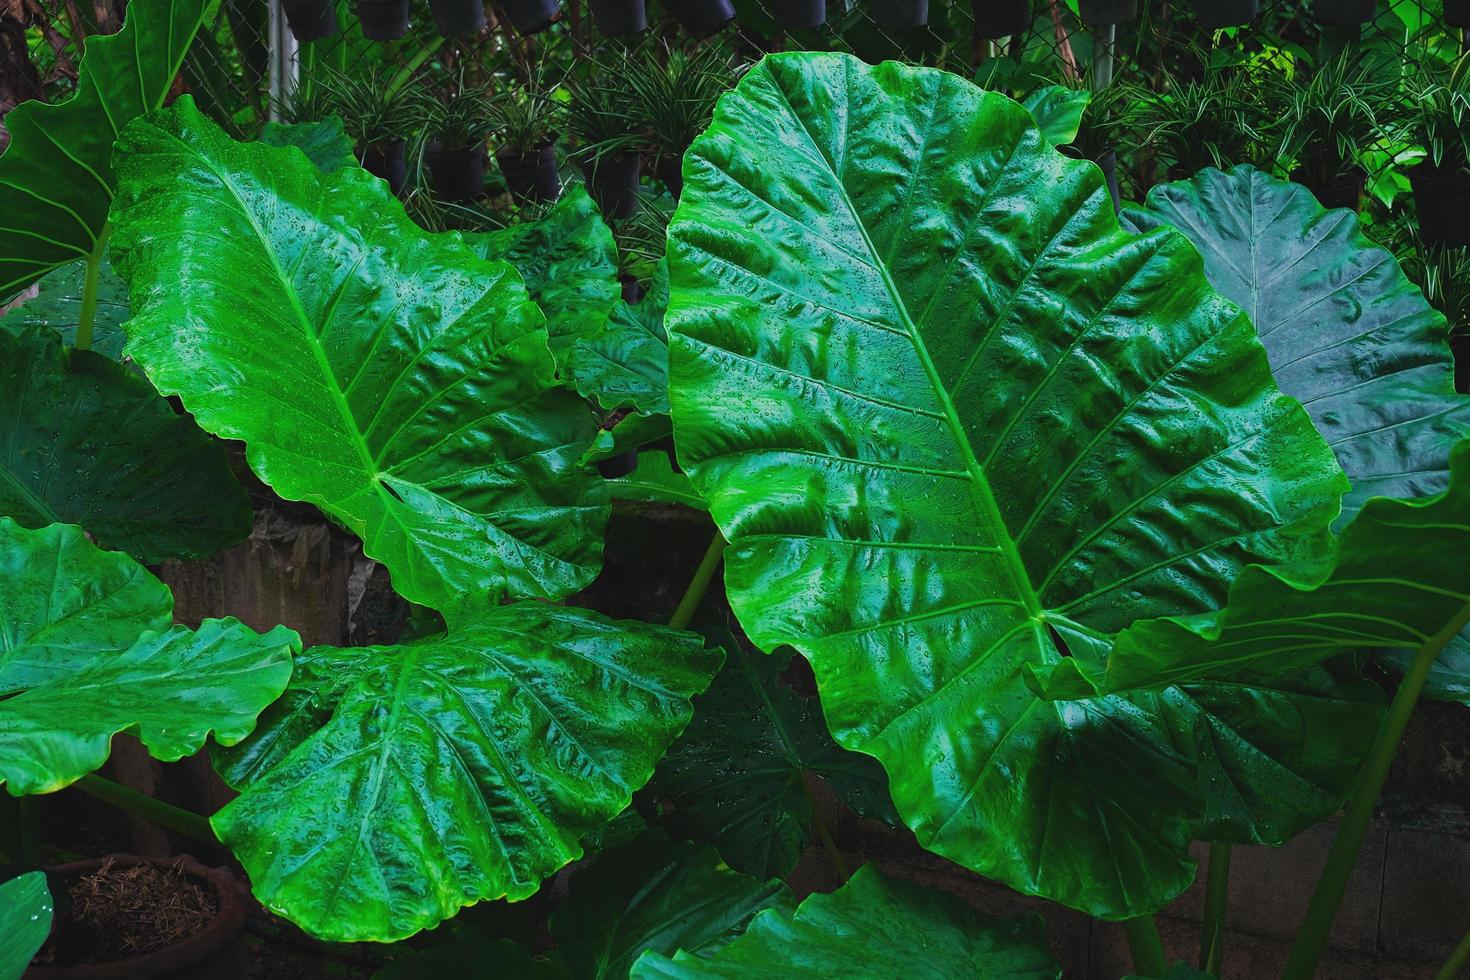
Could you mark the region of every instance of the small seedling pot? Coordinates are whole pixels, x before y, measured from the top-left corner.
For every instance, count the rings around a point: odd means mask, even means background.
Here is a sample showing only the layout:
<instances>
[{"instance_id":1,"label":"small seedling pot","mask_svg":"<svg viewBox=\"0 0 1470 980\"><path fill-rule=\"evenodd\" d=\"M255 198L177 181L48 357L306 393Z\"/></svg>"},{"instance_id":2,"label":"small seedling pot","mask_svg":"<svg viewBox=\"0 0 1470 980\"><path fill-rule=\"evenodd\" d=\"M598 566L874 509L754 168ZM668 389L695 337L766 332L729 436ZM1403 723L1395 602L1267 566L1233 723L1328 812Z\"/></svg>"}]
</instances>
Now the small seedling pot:
<instances>
[{"instance_id":1,"label":"small seedling pot","mask_svg":"<svg viewBox=\"0 0 1470 980\"><path fill-rule=\"evenodd\" d=\"M702 38L713 34L731 22L736 15L731 0L666 0L670 12L685 32L694 38Z\"/></svg>"},{"instance_id":2,"label":"small seedling pot","mask_svg":"<svg viewBox=\"0 0 1470 980\"><path fill-rule=\"evenodd\" d=\"M1298 171L1291 173L1290 180L1308 188L1323 207L1330 209L1345 208L1356 212L1360 208L1366 181L1366 173L1361 170L1355 170L1323 185L1313 185Z\"/></svg>"},{"instance_id":3,"label":"small seedling pot","mask_svg":"<svg viewBox=\"0 0 1470 980\"><path fill-rule=\"evenodd\" d=\"M621 37L639 34L647 29L646 5L644 0L589 0L592 17L597 30L606 37Z\"/></svg>"},{"instance_id":4,"label":"small seedling pot","mask_svg":"<svg viewBox=\"0 0 1470 980\"><path fill-rule=\"evenodd\" d=\"M405 155L405 142L401 139L392 139L369 144L362 150L360 158L364 169L387 182L391 192L395 195L399 194L407 183L408 170Z\"/></svg>"},{"instance_id":5,"label":"small seedling pot","mask_svg":"<svg viewBox=\"0 0 1470 980\"><path fill-rule=\"evenodd\" d=\"M1203 29L1213 31L1229 27L1249 24L1255 19L1259 12L1258 0L1195 0L1195 8L1196 20Z\"/></svg>"},{"instance_id":6,"label":"small seedling pot","mask_svg":"<svg viewBox=\"0 0 1470 980\"><path fill-rule=\"evenodd\" d=\"M638 456L637 448L603 459L597 460L595 464L601 475L606 479L615 479L626 476L635 470Z\"/></svg>"},{"instance_id":7,"label":"small seedling pot","mask_svg":"<svg viewBox=\"0 0 1470 980\"><path fill-rule=\"evenodd\" d=\"M1114 24L1131 23L1137 19L1138 11L1138 0L1078 0L1079 17L1084 23L1093 26L1103 26Z\"/></svg>"},{"instance_id":8,"label":"small seedling pot","mask_svg":"<svg viewBox=\"0 0 1470 980\"><path fill-rule=\"evenodd\" d=\"M110 859L114 868L127 869L148 863L165 871L176 865L183 874L213 897L216 909L213 918L200 929L169 946L123 960L73 965L33 965L25 974L26 980L140 980L177 975L181 971L210 959L231 943L243 929L249 917L249 906L245 889L235 876L223 869L205 867L192 857L185 855L170 859L156 859L122 854L106 859L85 860L47 868L45 872L54 895L65 894L70 882L98 871ZM58 919L53 926L53 938L64 946L67 937L57 932L68 927Z\"/></svg>"},{"instance_id":9,"label":"small seedling pot","mask_svg":"<svg viewBox=\"0 0 1470 980\"><path fill-rule=\"evenodd\" d=\"M306 0L306 2L281 3L293 36L300 42L308 42L335 36L339 28L335 0Z\"/></svg>"},{"instance_id":10,"label":"small seedling pot","mask_svg":"<svg viewBox=\"0 0 1470 980\"><path fill-rule=\"evenodd\" d=\"M541 203L554 201L560 196L561 186L557 165L554 142L548 142L543 146L527 153L502 150L496 152L496 160L511 194L518 199Z\"/></svg>"},{"instance_id":11,"label":"small seedling pot","mask_svg":"<svg viewBox=\"0 0 1470 980\"><path fill-rule=\"evenodd\" d=\"M611 220L631 217L638 211L638 192L641 173L641 156L636 153L605 154L586 166L590 194L597 203L605 219Z\"/></svg>"},{"instance_id":12,"label":"small seedling pot","mask_svg":"<svg viewBox=\"0 0 1470 980\"><path fill-rule=\"evenodd\" d=\"M1470 246L1470 174L1459 172L1446 173L1422 165L1409 170L1409 176L1417 210L1420 236L1427 245L1441 247L1459 247Z\"/></svg>"},{"instance_id":13,"label":"small seedling pot","mask_svg":"<svg viewBox=\"0 0 1470 980\"><path fill-rule=\"evenodd\" d=\"M1374 18L1377 5L1376 0L1313 0L1313 17L1318 23L1332 25L1356 25L1366 23Z\"/></svg>"},{"instance_id":14,"label":"small seedling pot","mask_svg":"<svg viewBox=\"0 0 1470 980\"><path fill-rule=\"evenodd\" d=\"M1470 28L1470 0L1444 0L1444 18L1446 25L1460 29Z\"/></svg>"},{"instance_id":15,"label":"small seedling pot","mask_svg":"<svg viewBox=\"0 0 1470 980\"><path fill-rule=\"evenodd\" d=\"M907 29L927 26L929 17L929 0L873 0L872 15L876 24L882 28L895 29Z\"/></svg>"},{"instance_id":16,"label":"small seedling pot","mask_svg":"<svg viewBox=\"0 0 1470 980\"><path fill-rule=\"evenodd\" d=\"M408 0L357 0L356 11L364 36L370 40L387 41L400 38L408 32L410 25L410 8Z\"/></svg>"},{"instance_id":17,"label":"small seedling pot","mask_svg":"<svg viewBox=\"0 0 1470 980\"><path fill-rule=\"evenodd\" d=\"M976 36L985 39L993 39L1022 34L1028 31L1032 23L1032 14L1030 0L969 0L974 19Z\"/></svg>"},{"instance_id":18,"label":"small seedling pot","mask_svg":"<svg viewBox=\"0 0 1470 980\"><path fill-rule=\"evenodd\" d=\"M787 0L784 4L778 5L777 18L783 27L790 29L808 29L820 26L826 22L826 0Z\"/></svg>"},{"instance_id":19,"label":"small seedling pot","mask_svg":"<svg viewBox=\"0 0 1470 980\"><path fill-rule=\"evenodd\" d=\"M501 5L512 26L519 34L526 35L536 34L547 29L551 25L559 11L559 0L501 0Z\"/></svg>"},{"instance_id":20,"label":"small seedling pot","mask_svg":"<svg viewBox=\"0 0 1470 980\"><path fill-rule=\"evenodd\" d=\"M486 17L482 0L430 0L430 8L435 20L437 29L441 36L447 38L469 36L480 33L486 25Z\"/></svg>"},{"instance_id":21,"label":"small seedling pot","mask_svg":"<svg viewBox=\"0 0 1470 980\"><path fill-rule=\"evenodd\" d=\"M425 152L425 162L429 170L435 196L444 201L464 201L477 199L483 195L487 160L483 145L479 144L466 147L444 148L432 142Z\"/></svg>"}]
</instances>

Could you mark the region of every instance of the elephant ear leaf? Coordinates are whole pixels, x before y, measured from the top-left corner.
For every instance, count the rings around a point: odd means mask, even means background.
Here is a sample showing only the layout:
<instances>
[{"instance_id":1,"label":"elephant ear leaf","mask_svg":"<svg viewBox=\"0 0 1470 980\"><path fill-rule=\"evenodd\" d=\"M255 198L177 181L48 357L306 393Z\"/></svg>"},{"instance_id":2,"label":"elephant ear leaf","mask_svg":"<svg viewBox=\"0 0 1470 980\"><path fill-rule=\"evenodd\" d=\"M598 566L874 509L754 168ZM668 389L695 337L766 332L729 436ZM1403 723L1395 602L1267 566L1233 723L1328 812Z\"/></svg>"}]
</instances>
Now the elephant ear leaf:
<instances>
[{"instance_id":1,"label":"elephant ear leaf","mask_svg":"<svg viewBox=\"0 0 1470 980\"><path fill-rule=\"evenodd\" d=\"M51 930L54 906L44 872L34 871L0 883L0 977L19 978L26 972L33 958L45 942Z\"/></svg>"},{"instance_id":2,"label":"elephant ear leaf","mask_svg":"<svg viewBox=\"0 0 1470 980\"><path fill-rule=\"evenodd\" d=\"M293 146L302 151L307 158L322 171L327 173L359 165L354 153L351 141L345 133L341 119L334 115L321 120L297 123L284 123L269 121L262 127L260 142L277 147Z\"/></svg>"},{"instance_id":3,"label":"elephant ear leaf","mask_svg":"<svg viewBox=\"0 0 1470 980\"><path fill-rule=\"evenodd\" d=\"M81 525L101 547L125 551L144 563L204 556L240 541L249 533L252 518L248 497L232 474L223 447L205 436L190 419L178 415L143 378L94 351L68 348L54 331L33 330L14 339L0 332L0 443L12 449L0 462L0 512L33 529L60 522Z\"/></svg>"},{"instance_id":4,"label":"elephant ear leaf","mask_svg":"<svg viewBox=\"0 0 1470 980\"><path fill-rule=\"evenodd\" d=\"M1004 977L1019 980L1057 980L1062 972L1047 950L1044 926L1038 915L1004 920L985 920L957 897L886 878L871 864L860 869L837 892L812 894L794 911L772 909L759 913L742 936L711 955L696 955L686 950L670 956L654 951L647 952L633 965L632 980L755 980L759 978L902 977L921 975L937 977Z\"/></svg>"},{"instance_id":5,"label":"elephant ear leaf","mask_svg":"<svg viewBox=\"0 0 1470 980\"><path fill-rule=\"evenodd\" d=\"M1040 86L1022 98L1022 104L1030 111L1048 142L1055 147L1072 143L1077 137L1084 113L1091 99L1091 94L1088 90L1056 85Z\"/></svg>"},{"instance_id":6,"label":"elephant ear leaf","mask_svg":"<svg viewBox=\"0 0 1470 980\"><path fill-rule=\"evenodd\" d=\"M1123 220L1142 230L1170 225L1200 249L1210 283L1250 314L1282 391L1301 401L1334 450L1353 487L1343 502L1340 528L1373 496L1414 497L1440 492L1448 480L1450 450L1470 432L1470 396L1456 394L1447 323L1403 273L1391 253L1367 239L1355 214L1343 209L1325 210L1306 187L1271 177L1247 164L1225 171L1207 167L1192 179L1153 187L1144 205L1128 207Z\"/></svg>"},{"instance_id":7,"label":"elephant ear leaf","mask_svg":"<svg viewBox=\"0 0 1470 980\"><path fill-rule=\"evenodd\" d=\"M588 583L600 567L602 533L610 507L603 482L579 460L596 432L584 402L557 385L543 320L511 266L483 261L452 237L419 231L381 182L355 167L324 175L295 150L233 142L186 99L132 126L119 142L121 183L113 257L130 286L133 311L127 350L161 392L179 395L204 429L243 442L253 470L284 497L314 503L363 538L365 553L389 567L395 589L409 600L441 610L462 596L484 605L487 596L564 596Z\"/></svg>"},{"instance_id":8,"label":"elephant ear leaf","mask_svg":"<svg viewBox=\"0 0 1470 980\"><path fill-rule=\"evenodd\" d=\"M802 696L779 679L789 657L750 654L729 634L721 638L727 662L708 690L696 700L694 720L661 763L656 783L673 804L672 824L698 840L711 842L732 869L756 876L784 875L796 865L811 830L812 808L808 773L823 777L836 795L861 815L892 819L885 776L873 759L841 749L829 737L816 699Z\"/></svg>"},{"instance_id":9,"label":"elephant ear leaf","mask_svg":"<svg viewBox=\"0 0 1470 980\"><path fill-rule=\"evenodd\" d=\"M12 795L53 792L104 765L115 734L132 730L155 757L170 762L198 750L211 732L223 743L238 741L251 731L261 710L281 695L291 671L291 653L300 647L295 633L281 626L262 636L233 620L206 620L197 631L179 627L160 631L167 618L167 590L126 556L100 552L74 527L59 525L31 532L0 518L0 565L22 571L10 578L0 606L7 643L14 636L23 644L0 661L0 690L11 695L0 701L0 779ZM149 601L163 605L162 615Z\"/></svg>"},{"instance_id":10,"label":"elephant ear leaf","mask_svg":"<svg viewBox=\"0 0 1470 980\"><path fill-rule=\"evenodd\" d=\"M1193 762L1179 754L1165 721L1141 702L1115 697L1072 703L1044 703L1027 687L1025 667L1088 654L1137 619L1215 608L1239 567L1323 550L1346 480L1300 405L1279 393L1249 318L1206 283L1197 251L1173 230L1135 236L1121 231L1096 168L1052 150L1024 107L943 72L808 53L771 56L747 74L685 159L686 190L670 229L671 399L679 456L727 539L726 583L737 617L760 649L792 645L813 663L828 724L839 745L877 757L888 772L894 806L925 847L1006 884L1109 918L1153 911L1193 880L1185 847L1202 814Z\"/></svg>"},{"instance_id":11,"label":"elephant ear leaf","mask_svg":"<svg viewBox=\"0 0 1470 980\"><path fill-rule=\"evenodd\" d=\"M485 259L508 261L521 275L531 295L546 315L549 343L560 364L577 341L599 334L620 295L616 244L595 203L581 185L570 187L561 199L538 220L515 225L495 232L465 235L466 244Z\"/></svg>"},{"instance_id":12,"label":"elephant ear leaf","mask_svg":"<svg viewBox=\"0 0 1470 980\"><path fill-rule=\"evenodd\" d=\"M31 326L57 330L68 345L74 345L84 303L86 264L78 262L52 271L36 284L37 292L0 318L0 334L7 333L18 336ZM113 272L110 261L104 256L98 265L94 296L91 349L114 360L120 360L125 340L123 325L129 317L125 284Z\"/></svg>"},{"instance_id":13,"label":"elephant ear leaf","mask_svg":"<svg viewBox=\"0 0 1470 980\"><path fill-rule=\"evenodd\" d=\"M668 263L660 261L657 266L648 294L635 304L620 300L609 316L603 330L577 342L567 353L568 371L575 389L607 411L629 409L645 416L668 414L668 340L663 323L669 300Z\"/></svg>"},{"instance_id":14,"label":"elephant ear leaf","mask_svg":"<svg viewBox=\"0 0 1470 980\"><path fill-rule=\"evenodd\" d=\"M1370 499L1342 532L1334 554L1283 566L1249 566L1235 580L1224 608L1203 614L1139 621L1120 634L1105 664L1060 663L1036 671L1038 683L1046 696L1064 698L1199 680L1234 678L1251 671L1286 671L1356 650L1443 649L1470 621L1470 579L1463 558L1470 550L1470 442L1466 440L1452 454L1450 486L1431 499Z\"/></svg>"},{"instance_id":15,"label":"elephant ear leaf","mask_svg":"<svg viewBox=\"0 0 1470 980\"><path fill-rule=\"evenodd\" d=\"M128 5L124 25L115 35L88 38L73 97L56 105L31 100L13 108L4 119L12 141L0 160L0 211L5 217L0 229L0 301L5 299L52 270L84 259L99 260L106 246L108 215L116 183L112 160L113 141L130 121L163 105L209 5L203 0L142 0Z\"/></svg>"},{"instance_id":16,"label":"elephant ear leaf","mask_svg":"<svg viewBox=\"0 0 1470 980\"><path fill-rule=\"evenodd\" d=\"M100 550L88 541L81 529L63 524L29 530L10 518L0 517L0 580L5 583L0 598L0 697L64 677L97 653L115 653L130 647L145 631L164 631L172 623L173 599L167 587L136 562L122 554Z\"/></svg>"},{"instance_id":17,"label":"elephant ear leaf","mask_svg":"<svg viewBox=\"0 0 1470 980\"><path fill-rule=\"evenodd\" d=\"M452 623L447 634L400 647L307 650L285 696L248 741L216 754L216 768L243 793L212 818L215 830L248 870L258 899L316 936L333 941L396 941L449 918L465 905L496 898L523 899L536 892L544 878L582 855L581 838L622 811L691 715L690 699L708 684L720 661L695 635L644 624L614 622L584 610L527 602L490 608Z\"/></svg>"}]
</instances>

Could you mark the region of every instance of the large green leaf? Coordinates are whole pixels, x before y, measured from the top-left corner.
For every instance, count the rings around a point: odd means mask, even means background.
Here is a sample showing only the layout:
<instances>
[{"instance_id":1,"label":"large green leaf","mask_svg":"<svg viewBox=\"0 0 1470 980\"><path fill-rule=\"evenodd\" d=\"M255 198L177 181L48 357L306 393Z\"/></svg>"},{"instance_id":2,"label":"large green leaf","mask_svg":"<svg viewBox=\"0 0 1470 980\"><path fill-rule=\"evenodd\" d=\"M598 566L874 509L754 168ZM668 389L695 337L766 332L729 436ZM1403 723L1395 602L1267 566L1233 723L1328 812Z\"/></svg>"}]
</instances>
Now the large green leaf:
<instances>
[{"instance_id":1,"label":"large green leaf","mask_svg":"<svg viewBox=\"0 0 1470 980\"><path fill-rule=\"evenodd\" d=\"M578 839L625 808L691 714L690 698L708 684L720 657L703 651L699 637L646 624L611 621L584 610L527 602L483 610L443 636L400 647L307 650L284 698L267 713L253 738L216 756L221 775L245 792L211 819L244 866L261 901L315 935L332 940L397 940L434 925L470 903L496 898L523 899L537 891L542 879L583 854Z\"/></svg>"},{"instance_id":2,"label":"large green leaf","mask_svg":"<svg viewBox=\"0 0 1470 980\"><path fill-rule=\"evenodd\" d=\"M886 64L872 69L844 55L773 55L750 72L685 159L686 187L670 231L671 398L680 457L728 540L726 587L747 634L765 651L790 643L813 661L829 726L842 746L876 756L888 771L894 804L925 847L1016 887L1110 918L1154 910L1194 878L1184 847L1203 811L1194 761L1176 751L1170 720L1127 698L1046 704L1029 691L1023 668L1084 654L1136 619L1215 607L1239 566L1322 550L1346 481L1302 408L1277 390L1249 319L1206 284L1196 251L1175 231L1133 236L1120 231L1097 168L1054 152L1021 106L945 73Z\"/></svg>"},{"instance_id":3,"label":"large green leaf","mask_svg":"<svg viewBox=\"0 0 1470 980\"><path fill-rule=\"evenodd\" d=\"M1067 145L1076 139L1084 113L1091 99L1091 91L1059 85L1043 85L1033 90L1022 99L1022 104L1030 111L1048 142L1055 146Z\"/></svg>"},{"instance_id":4,"label":"large green leaf","mask_svg":"<svg viewBox=\"0 0 1470 980\"><path fill-rule=\"evenodd\" d=\"M44 872L36 871L22 875L0 884L0 980L20 980L36 953L44 943L52 927L53 903Z\"/></svg>"},{"instance_id":5,"label":"large green leaf","mask_svg":"<svg viewBox=\"0 0 1470 980\"><path fill-rule=\"evenodd\" d=\"M334 115L322 120L296 123L266 122L260 134L260 141L268 145L280 147L291 146L301 150L311 162L324 172L359 166L351 141L345 133L341 119Z\"/></svg>"},{"instance_id":6,"label":"large green leaf","mask_svg":"<svg viewBox=\"0 0 1470 980\"><path fill-rule=\"evenodd\" d=\"M126 555L98 550L78 528L61 524L30 531L9 518L0 516L0 637L0 697L64 678L78 665L103 654L124 651L146 631L166 631L172 620L173 598L166 586Z\"/></svg>"},{"instance_id":7,"label":"large green leaf","mask_svg":"<svg viewBox=\"0 0 1470 980\"><path fill-rule=\"evenodd\" d=\"M625 980L634 962L648 949L670 956L680 949L707 956L742 932L753 916L767 907L790 911L796 904L780 880L763 881L721 867L718 855L709 847L670 840L651 832L629 844L608 851L570 877L567 898L550 917L550 931L556 942L556 957L576 980Z\"/></svg>"},{"instance_id":8,"label":"large green leaf","mask_svg":"<svg viewBox=\"0 0 1470 980\"><path fill-rule=\"evenodd\" d=\"M790 657L750 655L728 634L720 645L726 650L726 665L707 691L696 700L694 720L660 765L655 782L672 801L676 825L696 839L713 843L730 868L756 876L783 875L794 867L808 840L812 817L810 790L805 782L807 771L820 775L860 814L886 817L891 811L884 774L871 758L841 749L829 737L816 699L802 697L778 679Z\"/></svg>"},{"instance_id":9,"label":"large green leaf","mask_svg":"<svg viewBox=\"0 0 1470 980\"><path fill-rule=\"evenodd\" d=\"M141 378L99 353L65 347L55 331L36 329L14 338L0 332L0 453L0 513L32 529L56 523L80 524L100 546L127 552L146 564L171 558L203 556L242 540L251 530L250 499L233 477L224 449L181 416Z\"/></svg>"},{"instance_id":10,"label":"large green leaf","mask_svg":"<svg viewBox=\"0 0 1470 980\"><path fill-rule=\"evenodd\" d=\"M578 340L566 354L568 372L576 389L608 411L629 408L643 415L668 414L668 341L663 323L669 299L668 263L661 261L657 265L648 294L635 304L620 300L607 319L603 330Z\"/></svg>"},{"instance_id":11,"label":"large green leaf","mask_svg":"<svg viewBox=\"0 0 1470 980\"><path fill-rule=\"evenodd\" d=\"M701 510L708 510L703 498L698 495L687 475L675 471L670 454L662 449L650 448L639 451L634 470L626 475L609 481L609 490L614 498L642 502L673 503Z\"/></svg>"},{"instance_id":12,"label":"large green leaf","mask_svg":"<svg viewBox=\"0 0 1470 980\"><path fill-rule=\"evenodd\" d=\"M1061 971L1046 949L1044 926L1038 915L1009 920L985 920L956 896L883 877L872 864L859 869L845 885L831 894L812 894L793 912L773 908L759 914L741 937L706 959L683 951L671 957L652 951L641 956L631 973L635 980L718 978L741 980L844 977L859 980L900 977L916 980L951 980L966 977L1036 980L1061 977Z\"/></svg>"},{"instance_id":13,"label":"large green leaf","mask_svg":"<svg viewBox=\"0 0 1470 980\"><path fill-rule=\"evenodd\" d=\"M1412 497L1440 492L1447 482L1449 454L1458 439L1470 434L1470 396L1456 394L1446 320L1403 274L1392 254L1366 237L1353 211L1324 209L1305 186L1273 178L1247 164L1224 172L1208 167L1189 180L1153 187L1144 206L1127 208L1123 219L1143 231L1167 224L1184 234L1200 249L1211 284L1250 313L1281 390L1301 401L1334 450L1354 488L1344 499L1341 526L1373 496Z\"/></svg>"},{"instance_id":14,"label":"large green leaf","mask_svg":"<svg viewBox=\"0 0 1470 980\"><path fill-rule=\"evenodd\" d=\"M59 105L28 101L6 113L5 122L12 141L0 160L0 301L52 270L89 257L99 257L106 245L106 227L115 185L111 151L116 137L131 120L162 105L209 5L203 0L139 0L128 5L122 29L115 35L88 38L74 96Z\"/></svg>"},{"instance_id":15,"label":"large green leaf","mask_svg":"<svg viewBox=\"0 0 1470 980\"><path fill-rule=\"evenodd\" d=\"M355 167L323 175L296 150L232 142L185 98L173 107L134 124L119 142L121 179L113 259L130 284L133 310L127 350L162 392L180 395L204 429L243 441L253 470L284 497L314 503L363 537L365 553L388 566L396 591L412 601L440 609L464 596L483 605L487 594L563 596L588 583L598 570L609 505L603 481L578 461L596 430L582 400L557 386L542 318L510 265L481 261L451 237L420 232L380 181Z\"/></svg>"},{"instance_id":16,"label":"large green leaf","mask_svg":"<svg viewBox=\"0 0 1470 980\"><path fill-rule=\"evenodd\" d=\"M1461 442L1451 458L1451 485L1437 498L1408 500L1371 498L1343 531L1334 554L1283 566L1248 566L1232 586L1224 608L1203 614L1139 621L1119 635L1104 665L1067 660L1036 671L1041 687L1052 697L1073 697L1197 680L1235 677L1251 671L1284 671L1357 650L1417 648L1430 643L1444 644L1470 622L1470 575L1463 558L1470 550L1470 442Z\"/></svg>"},{"instance_id":17,"label":"large green leaf","mask_svg":"<svg viewBox=\"0 0 1470 980\"><path fill-rule=\"evenodd\" d=\"M37 293L0 318L0 333L21 334L27 327L45 327L57 330L68 345L74 344L82 309L86 263L79 261L50 272L37 283ZM122 327L129 317L125 284L113 272L109 261L104 257L99 264L94 309L92 349L114 360L120 360L126 337Z\"/></svg>"},{"instance_id":18,"label":"large green leaf","mask_svg":"<svg viewBox=\"0 0 1470 980\"><path fill-rule=\"evenodd\" d=\"M581 185L574 185L538 220L510 226L496 232L464 235L467 244L485 259L508 261L520 272L533 299L537 300L546 317L550 346L560 360L577 341L599 334L620 297L616 244L595 203Z\"/></svg>"},{"instance_id":19,"label":"large green leaf","mask_svg":"<svg viewBox=\"0 0 1470 980\"><path fill-rule=\"evenodd\" d=\"M14 796L56 791L99 768L107 761L113 735L132 730L155 758L173 762L200 749L211 732L222 745L237 742L254 729L257 716L285 690L299 637L281 625L261 635L233 619L204 620L197 632L178 625L166 632L146 632L126 651L73 657L64 674L0 702L0 779ZM0 672L0 687L15 689L10 679Z\"/></svg>"}]
</instances>

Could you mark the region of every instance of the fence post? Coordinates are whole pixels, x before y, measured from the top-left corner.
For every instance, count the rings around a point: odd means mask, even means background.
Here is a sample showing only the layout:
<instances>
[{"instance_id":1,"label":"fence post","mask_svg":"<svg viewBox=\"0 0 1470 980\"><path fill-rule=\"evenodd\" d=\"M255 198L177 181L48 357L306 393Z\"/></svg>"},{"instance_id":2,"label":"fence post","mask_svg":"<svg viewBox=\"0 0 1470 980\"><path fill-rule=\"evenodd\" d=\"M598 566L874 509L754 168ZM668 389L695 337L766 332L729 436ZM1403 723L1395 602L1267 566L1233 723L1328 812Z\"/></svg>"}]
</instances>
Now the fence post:
<instances>
[{"instance_id":1,"label":"fence post","mask_svg":"<svg viewBox=\"0 0 1470 980\"><path fill-rule=\"evenodd\" d=\"M289 105L297 85L299 68L297 40L289 28L282 8L278 0L267 0L269 7L268 38L269 100L268 115L271 120L279 120L281 107Z\"/></svg>"}]
</instances>

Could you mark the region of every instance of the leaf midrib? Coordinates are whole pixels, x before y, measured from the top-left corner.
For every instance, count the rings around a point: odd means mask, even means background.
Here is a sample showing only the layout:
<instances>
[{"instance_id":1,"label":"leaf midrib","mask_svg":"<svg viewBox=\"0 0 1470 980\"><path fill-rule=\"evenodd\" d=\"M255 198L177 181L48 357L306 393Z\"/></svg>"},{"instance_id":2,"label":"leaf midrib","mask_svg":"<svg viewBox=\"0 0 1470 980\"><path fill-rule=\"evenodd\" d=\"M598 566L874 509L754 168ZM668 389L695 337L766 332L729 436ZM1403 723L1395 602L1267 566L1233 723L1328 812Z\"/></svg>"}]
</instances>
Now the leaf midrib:
<instances>
[{"instance_id":1,"label":"leaf midrib","mask_svg":"<svg viewBox=\"0 0 1470 980\"><path fill-rule=\"evenodd\" d=\"M807 127L805 120L796 111L784 87L772 76L772 87L779 93L791 116L798 124L817 156L827 168L833 184L881 278L906 333L926 374L964 463L973 499L994 529L994 535L1016 591L1034 622L1038 644L1044 648L1039 633L1045 614L1005 523L983 470L966 435L950 394L942 382L920 332L909 311L859 212L832 164Z\"/></svg>"}]
</instances>

